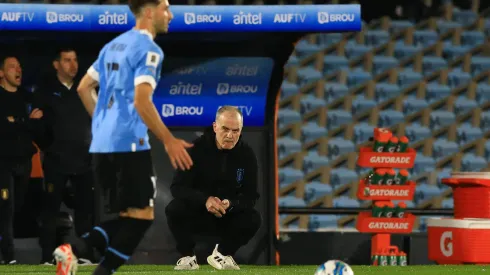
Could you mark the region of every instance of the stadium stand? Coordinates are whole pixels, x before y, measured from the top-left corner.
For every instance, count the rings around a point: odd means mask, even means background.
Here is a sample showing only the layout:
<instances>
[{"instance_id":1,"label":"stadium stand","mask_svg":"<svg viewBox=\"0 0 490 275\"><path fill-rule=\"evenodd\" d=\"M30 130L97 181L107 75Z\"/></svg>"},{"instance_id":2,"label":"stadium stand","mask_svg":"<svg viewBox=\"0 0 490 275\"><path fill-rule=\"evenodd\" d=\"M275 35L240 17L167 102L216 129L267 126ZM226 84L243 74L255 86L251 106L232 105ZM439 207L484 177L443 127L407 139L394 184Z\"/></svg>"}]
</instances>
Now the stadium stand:
<instances>
[{"instance_id":1,"label":"stadium stand","mask_svg":"<svg viewBox=\"0 0 490 275\"><path fill-rule=\"evenodd\" d=\"M388 127L398 135L406 135L411 141L410 146L418 151L415 167L411 171L411 178L417 182L415 200L407 203L408 207L426 208L453 208L452 190L441 184L441 179L449 176L451 171L487 171L490 158L490 43L490 14L487 10L478 14L478 9L462 10L447 2L441 16L416 23L403 20L391 20L385 17L364 25L361 33L331 34L313 34L298 42L294 54L288 62L282 88L278 117L278 147L280 192L279 205L295 207L367 207L366 202L357 201L356 195L358 182L369 171L356 166L357 151L371 136L374 127ZM355 230L355 216L319 215L280 215L281 230ZM426 217L419 217L414 227L421 231L426 231Z\"/></svg>"}]
</instances>

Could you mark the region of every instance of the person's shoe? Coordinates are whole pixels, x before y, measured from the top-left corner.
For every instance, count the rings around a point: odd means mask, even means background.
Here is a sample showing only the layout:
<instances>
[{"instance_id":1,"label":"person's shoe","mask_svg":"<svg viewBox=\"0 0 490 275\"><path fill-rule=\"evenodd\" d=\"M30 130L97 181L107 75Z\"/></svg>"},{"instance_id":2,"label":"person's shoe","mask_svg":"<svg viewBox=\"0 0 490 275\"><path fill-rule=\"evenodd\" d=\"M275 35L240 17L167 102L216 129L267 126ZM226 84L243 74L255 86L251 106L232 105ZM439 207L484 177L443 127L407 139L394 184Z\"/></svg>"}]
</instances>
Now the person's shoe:
<instances>
[{"instance_id":1,"label":"person's shoe","mask_svg":"<svg viewBox=\"0 0 490 275\"><path fill-rule=\"evenodd\" d=\"M55 259L57 264L56 275L75 275L77 270L77 263L78 259L74 254L72 250L71 245L65 244L58 247L53 253Z\"/></svg>"},{"instance_id":2,"label":"person's shoe","mask_svg":"<svg viewBox=\"0 0 490 275\"><path fill-rule=\"evenodd\" d=\"M16 260L13 260L9 261L5 264L9 265L13 265L17 264L17 261Z\"/></svg>"},{"instance_id":3,"label":"person's shoe","mask_svg":"<svg viewBox=\"0 0 490 275\"><path fill-rule=\"evenodd\" d=\"M90 266L97 265L91 261L92 260L81 258L79 258L78 261L78 265L86 266Z\"/></svg>"},{"instance_id":4,"label":"person's shoe","mask_svg":"<svg viewBox=\"0 0 490 275\"><path fill-rule=\"evenodd\" d=\"M187 256L185 257L183 257L178 260L176 265L174 268L174 270L195 270L199 269L199 266L197 262L196 256L191 256L193 257Z\"/></svg>"},{"instance_id":5,"label":"person's shoe","mask_svg":"<svg viewBox=\"0 0 490 275\"><path fill-rule=\"evenodd\" d=\"M216 269L221 270L240 270L240 268L239 267L231 256L225 256L221 254L218 250L218 246L217 244L211 255L207 257L207 261L210 265Z\"/></svg>"}]
</instances>

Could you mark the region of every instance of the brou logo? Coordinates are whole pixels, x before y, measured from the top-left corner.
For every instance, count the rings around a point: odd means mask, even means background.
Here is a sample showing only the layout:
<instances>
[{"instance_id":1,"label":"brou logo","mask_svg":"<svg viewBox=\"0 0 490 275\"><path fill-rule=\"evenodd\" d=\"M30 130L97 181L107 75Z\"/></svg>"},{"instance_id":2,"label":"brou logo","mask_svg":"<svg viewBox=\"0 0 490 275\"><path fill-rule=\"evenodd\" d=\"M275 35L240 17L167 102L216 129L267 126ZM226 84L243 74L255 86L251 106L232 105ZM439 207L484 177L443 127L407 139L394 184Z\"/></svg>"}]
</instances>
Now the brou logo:
<instances>
[{"instance_id":1,"label":"brou logo","mask_svg":"<svg viewBox=\"0 0 490 275\"><path fill-rule=\"evenodd\" d=\"M227 83L220 83L218 84L217 93L218 95L222 95L232 93L256 93L258 90L258 86L252 85L231 85Z\"/></svg>"},{"instance_id":2,"label":"brou logo","mask_svg":"<svg viewBox=\"0 0 490 275\"><path fill-rule=\"evenodd\" d=\"M85 17L81 14L65 14L53 12L47 12L46 15L46 20L49 24L61 22L83 22L84 18Z\"/></svg>"},{"instance_id":3,"label":"brou logo","mask_svg":"<svg viewBox=\"0 0 490 275\"><path fill-rule=\"evenodd\" d=\"M169 117L181 115L192 115L190 116L198 115L202 115L203 113L203 107L191 106L175 106L172 104L163 104L162 107L162 116L165 117Z\"/></svg>"},{"instance_id":4,"label":"brou logo","mask_svg":"<svg viewBox=\"0 0 490 275\"><path fill-rule=\"evenodd\" d=\"M370 162L373 163L377 163L390 164L388 163L397 164L409 164L410 162L410 157L380 157L374 156L370 158Z\"/></svg>"},{"instance_id":5,"label":"brou logo","mask_svg":"<svg viewBox=\"0 0 490 275\"><path fill-rule=\"evenodd\" d=\"M319 24L323 24L339 22L352 22L356 19L354 14L331 14L327 12L318 12L317 15L318 22Z\"/></svg>"},{"instance_id":6,"label":"brou logo","mask_svg":"<svg viewBox=\"0 0 490 275\"><path fill-rule=\"evenodd\" d=\"M184 20L185 24L189 25L199 23L220 23L222 19L222 15L211 15L201 14L189 13L185 13L184 16Z\"/></svg>"}]
</instances>

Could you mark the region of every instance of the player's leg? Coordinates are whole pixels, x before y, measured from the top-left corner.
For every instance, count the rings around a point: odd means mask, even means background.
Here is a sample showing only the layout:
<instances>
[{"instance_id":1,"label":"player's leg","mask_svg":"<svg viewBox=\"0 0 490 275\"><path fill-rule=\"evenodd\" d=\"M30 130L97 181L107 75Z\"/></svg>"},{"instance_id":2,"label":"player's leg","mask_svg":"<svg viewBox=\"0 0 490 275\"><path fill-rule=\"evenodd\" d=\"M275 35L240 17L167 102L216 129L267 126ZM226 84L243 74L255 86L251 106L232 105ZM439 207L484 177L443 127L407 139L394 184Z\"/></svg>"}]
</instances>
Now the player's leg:
<instances>
[{"instance_id":1,"label":"player's leg","mask_svg":"<svg viewBox=\"0 0 490 275\"><path fill-rule=\"evenodd\" d=\"M249 242L257 232L261 225L261 217L259 212L254 209L248 209L238 212L231 212L227 214L221 219L219 221L219 226L220 234L222 239L219 245L218 244L212 254L208 258L208 263L217 269L240 269L233 258L238 249Z\"/></svg>"},{"instance_id":2,"label":"player's leg","mask_svg":"<svg viewBox=\"0 0 490 275\"><path fill-rule=\"evenodd\" d=\"M0 162L0 251L2 255L3 263L7 264L14 260L13 233L13 228L14 200L12 192L13 192L13 177L12 172L10 169L10 165L4 162Z\"/></svg>"}]
</instances>

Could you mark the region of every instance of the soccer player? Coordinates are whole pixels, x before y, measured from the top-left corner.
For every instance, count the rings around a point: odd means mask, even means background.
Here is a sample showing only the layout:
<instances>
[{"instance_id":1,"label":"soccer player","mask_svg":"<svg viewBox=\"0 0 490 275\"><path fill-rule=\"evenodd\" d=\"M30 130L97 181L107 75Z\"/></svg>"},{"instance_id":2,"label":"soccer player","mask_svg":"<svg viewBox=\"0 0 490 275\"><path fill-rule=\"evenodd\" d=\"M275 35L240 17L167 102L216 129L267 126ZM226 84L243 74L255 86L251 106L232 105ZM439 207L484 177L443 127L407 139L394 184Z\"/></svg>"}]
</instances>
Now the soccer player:
<instances>
[{"instance_id":1,"label":"soccer player","mask_svg":"<svg viewBox=\"0 0 490 275\"><path fill-rule=\"evenodd\" d=\"M174 137L161 120L157 110L151 100L153 92L159 80L163 56L163 52L153 40L157 33L167 33L169 23L173 16L169 8L168 0L130 0L129 6L136 19L136 26L108 43L101 51L98 58L89 69L77 88L82 101L92 118L92 139L90 150L94 155L96 182L104 189L118 190L115 205L111 204L111 212L119 213L119 218L104 222L95 227L82 239L76 239L57 248L53 254L57 262L57 275L74 275L77 267L76 259L94 247L104 254L103 259L92 275L108 275L113 273L129 259L151 225L154 218L155 179L153 173L149 141L147 133L148 128L163 142L173 166L184 170L190 169L193 163L186 149L193 145ZM92 91L96 86L100 86L97 103L92 96Z\"/></svg>"}]
</instances>

